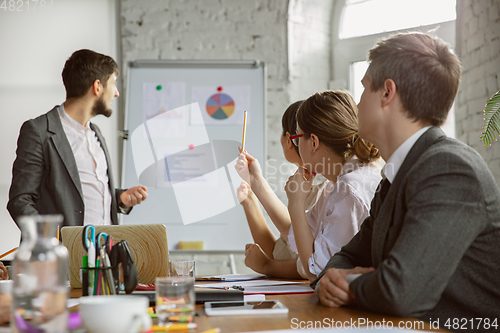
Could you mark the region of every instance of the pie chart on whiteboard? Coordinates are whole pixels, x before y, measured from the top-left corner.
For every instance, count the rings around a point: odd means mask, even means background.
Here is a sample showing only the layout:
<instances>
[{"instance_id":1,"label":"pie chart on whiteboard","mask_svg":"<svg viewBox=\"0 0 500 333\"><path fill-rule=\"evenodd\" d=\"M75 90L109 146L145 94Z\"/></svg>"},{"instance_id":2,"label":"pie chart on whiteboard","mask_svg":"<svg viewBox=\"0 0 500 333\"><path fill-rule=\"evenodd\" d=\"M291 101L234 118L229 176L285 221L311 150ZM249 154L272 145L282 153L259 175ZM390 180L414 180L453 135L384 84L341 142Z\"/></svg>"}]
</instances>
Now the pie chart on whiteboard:
<instances>
[{"instance_id":1,"label":"pie chart on whiteboard","mask_svg":"<svg viewBox=\"0 0 500 333\"><path fill-rule=\"evenodd\" d=\"M226 119L230 117L233 113L235 108L235 104L233 99L228 95L224 93L216 93L209 97L206 103L206 111L212 118L220 120Z\"/></svg>"}]
</instances>

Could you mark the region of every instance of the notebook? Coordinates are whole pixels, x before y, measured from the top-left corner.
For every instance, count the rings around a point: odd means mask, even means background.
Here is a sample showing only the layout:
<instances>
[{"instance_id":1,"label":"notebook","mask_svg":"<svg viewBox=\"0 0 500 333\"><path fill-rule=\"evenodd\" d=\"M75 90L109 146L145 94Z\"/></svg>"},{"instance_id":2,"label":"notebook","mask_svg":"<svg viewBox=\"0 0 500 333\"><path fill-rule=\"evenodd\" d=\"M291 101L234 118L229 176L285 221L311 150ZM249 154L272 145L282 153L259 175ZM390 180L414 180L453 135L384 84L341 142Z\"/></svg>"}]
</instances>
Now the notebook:
<instances>
[{"instance_id":1,"label":"notebook","mask_svg":"<svg viewBox=\"0 0 500 333\"><path fill-rule=\"evenodd\" d=\"M166 229L166 225L156 224L151 225L129 225L95 226L96 233L103 232L113 237L115 243L123 240L127 240L138 274L138 282L146 284L154 283L156 276L168 276L168 266L169 256ZM82 232L84 227L78 226L76 227L63 227L61 230L63 245L67 247L69 254L68 262L69 266L69 278L71 287L76 288L81 288L80 269L85 251L82 244Z\"/></svg>"}]
</instances>

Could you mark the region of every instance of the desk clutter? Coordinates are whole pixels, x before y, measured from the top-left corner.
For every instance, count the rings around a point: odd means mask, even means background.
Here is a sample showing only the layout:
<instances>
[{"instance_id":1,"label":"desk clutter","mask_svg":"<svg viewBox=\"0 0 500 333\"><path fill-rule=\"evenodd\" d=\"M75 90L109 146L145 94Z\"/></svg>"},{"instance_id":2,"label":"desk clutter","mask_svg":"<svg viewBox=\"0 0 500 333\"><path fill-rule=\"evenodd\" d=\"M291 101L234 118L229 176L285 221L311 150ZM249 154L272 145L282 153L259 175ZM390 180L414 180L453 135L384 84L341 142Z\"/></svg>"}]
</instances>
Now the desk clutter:
<instances>
[{"instance_id":1,"label":"desk clutter","mask_svg":"<svg viewBox=\"0 0 500 333\"><path fill-rule=\"evenodd\" d=\"M102 226L95 226L95 234L104 233L112 238L115 244L123 240L127 241L131 256L136 267L138 282L146 284L153 283L158 276L168 276L168 271L169 257L166 228L164 225L124 225ZM78 226L76 227L63 227L61 231L63 245L67 247L69 254L69 279L71 287L76 288L82 288L82 283L80 277L80 268L83 267L83 256L88 254L82 244L82 235L85 227Z\"/></svg>"},{"instance_id":2,"label":"desk clutter","mask_svg":"<svg viewBox=\"0 0 500 333\"><path fill-rule=\"evenodd\" d=\"M102 232L95 234L95 228L92 226L85 226L82 233L82 245L88 255L83 255L81 271L82 283L82 296L105 295L114 295L124 290L128 295L136 289L138 279L137 274L137 270L129 249L127 241L123 240L115 244L112 236Z\"/></svg>"}]
</instances>

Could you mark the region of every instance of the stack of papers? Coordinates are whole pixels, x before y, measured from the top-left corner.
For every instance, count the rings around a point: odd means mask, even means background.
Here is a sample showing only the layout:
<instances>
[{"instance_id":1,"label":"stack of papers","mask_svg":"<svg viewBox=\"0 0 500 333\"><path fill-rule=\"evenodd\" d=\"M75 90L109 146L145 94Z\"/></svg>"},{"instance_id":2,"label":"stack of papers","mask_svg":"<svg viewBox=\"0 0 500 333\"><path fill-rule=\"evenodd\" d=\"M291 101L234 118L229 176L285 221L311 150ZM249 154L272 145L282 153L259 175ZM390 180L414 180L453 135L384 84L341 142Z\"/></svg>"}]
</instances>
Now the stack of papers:
<instances>
[{"instance_id":1,"label":"stack of papers","mask_svg":"<svg viewBox=\"0 0 500 333\"><path fill-rule=\"evenodd\" d=\"M245 288L244 293L245 295L250 294L286 294L309 293L314 293L314 291L309 285L309 283L303 284L291 284L268 286L256 286Z\"/></svg>"},{"instance_id":2,"label":"stack of papers","mask_svg":"<svg viewBox=\"0 0 500 333\"><path fill-rule=\"evenodd\" d=\"M267 276L261 274L255 273L257 274L230 274L222 275L206 276L196 277L196 281L223 281L227 282L246 281L250 280L263 279L267 278Z\"/></svg>"},{"instance_id":3,"label":"stack of papers","mask_svg":"<svg viewBox=\"0 0 500 333\"><path fill-rule=\"evenodd\" d=\"M265 276L259 275L260 276L251 275L229 274L229 275L209 277L212 279L202 281L220 281L216 279L225 279L220 282L210 283L200 283L195 285L195 287L222 289L238 289L244 291L244 295L253 294L277 294L300 293L313 293L314 291L310 287L308 281L302 282L264 279Z\"/></svg>"}]
</instances>

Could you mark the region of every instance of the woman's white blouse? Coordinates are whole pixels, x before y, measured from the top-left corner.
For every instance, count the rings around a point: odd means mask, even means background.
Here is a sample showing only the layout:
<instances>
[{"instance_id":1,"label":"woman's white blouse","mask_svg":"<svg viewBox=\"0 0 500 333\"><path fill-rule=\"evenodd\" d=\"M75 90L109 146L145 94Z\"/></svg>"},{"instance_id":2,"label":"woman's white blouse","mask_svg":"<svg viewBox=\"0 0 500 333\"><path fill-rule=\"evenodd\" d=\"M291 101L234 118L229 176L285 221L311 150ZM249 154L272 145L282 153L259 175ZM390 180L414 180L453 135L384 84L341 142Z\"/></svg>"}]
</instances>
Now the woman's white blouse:
<instances>
[{"instance_id":1,"label":"woman's white blouse","mask_svg":"<svg viewBox=\"0 0 500 333\"><path fill-rule=\"evenodd\" d=\"M313 252L308 261L309 272L317 276L326 265L330 258L352 239L359 230L361 224L369 214L371 201L381 180L381 173L382 163L377 161L369 164L362 164L354 157L344 164L338 178L337 182L333 183L329 182L325 187L314 206L305 213L314 239ZM292 226L288 234L289 247L293 252L298 253Z\"/></svg>"}]
</instances>

